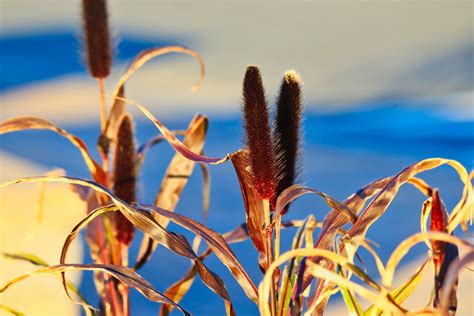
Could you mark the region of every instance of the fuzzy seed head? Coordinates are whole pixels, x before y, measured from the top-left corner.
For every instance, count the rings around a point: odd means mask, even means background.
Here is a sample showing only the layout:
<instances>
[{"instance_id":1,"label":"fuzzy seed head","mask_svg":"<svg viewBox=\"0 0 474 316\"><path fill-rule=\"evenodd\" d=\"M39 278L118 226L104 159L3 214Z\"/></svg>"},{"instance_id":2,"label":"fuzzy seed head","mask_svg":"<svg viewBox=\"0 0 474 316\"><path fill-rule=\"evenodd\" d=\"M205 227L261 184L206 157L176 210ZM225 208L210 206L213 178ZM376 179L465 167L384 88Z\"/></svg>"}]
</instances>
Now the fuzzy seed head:
<instances>
[{"instance_id":1,"label":"fuzzy seed head","mask_svg":"<svg viewBox=\"0 0 474 316\"><path fill-rule=\"evenodd\" d=\"M297 72L290 70L285 73L282 82L277 100L277 110L274 128L274 149L277 159L277 177L278 181L277 190L277 194L279 194L288 187L292 185L297 178L300 164L300 148L301 144L300 135L300 129L302 113L301 80Z\"/></svg>"},{"instance_id":2,"label":"fuzzy seed head","mask_svg":"<svg viewBox=\"0 0 474 316\"><path fill-rule=\"evenodd\" d=\"M104 78L108 76L110 72L111 55L107 9L106 0L82 0L82 9L85 44L87 55L87 60L89 71L94 78Z\"/></svg>"},{"instance_id":3,"label":"fuzzy seed head","mask_svg":"<svg viewBox=\"0 0 474 316\"><path fill-rule=\"evenodd\" d=\"M243 85L243 111L246 148L248 148L250 157L250 164L255 188L261 198L270 200L273 204L276 196L276 186L275 157L273 152L271 131L269 121L269 116L267 103L259 69L255 66L248 66L245 75Z\"/></svg>"},{"instance_id":4,"label":"fuzzy seed head","mask_svg":"<svg viewBox=\"0 0 474 316\"><path fill-rule=\"evenodd\" d=\"M117 136L117 143L115 151L113 174L114 183L113 190L115 195L126 202L136 202L136 186L135 163L135 156L136 150L134 140L134 133L132 119L130 115L125 115L121 121ZM117 237L118 240L127 245L130 243L134 235L134 226L121 213L117 213L115 218Z\"/></svg>"}]
</instances>

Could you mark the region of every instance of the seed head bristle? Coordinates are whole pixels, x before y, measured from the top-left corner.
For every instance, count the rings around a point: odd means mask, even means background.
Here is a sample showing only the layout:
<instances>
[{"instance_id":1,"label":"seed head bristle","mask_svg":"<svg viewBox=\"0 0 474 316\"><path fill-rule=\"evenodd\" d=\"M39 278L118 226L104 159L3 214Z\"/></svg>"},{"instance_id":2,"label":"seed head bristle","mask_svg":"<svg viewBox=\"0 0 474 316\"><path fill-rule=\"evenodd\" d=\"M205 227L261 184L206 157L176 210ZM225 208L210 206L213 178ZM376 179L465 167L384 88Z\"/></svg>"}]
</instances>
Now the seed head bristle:
<instances>
[{"instance_id":1,"label":"seed head bristle","mask_svg":"<svg viewBox=\"0 0 474 316\"><path fill-rule=\"evenodd\" d=\"M113 189L115 195L126 202L136 202L136 185L135 162L135 155L136 151L134 139L134 133L132 117L128 115L124 115L120 124L117 135L117 143L115 151L113 170L113 178L114 182ZM115 218L117 239L127 245L130 243L134 235L134 225L126 219L121 213L117 213Z\"/></svg>"},{"instance_id":2,"label":"seed head bristle","mask_svg":"<svg viewBox=\"0 0 474 316\"><path fill-rule=\"evenodd\" d=\"M297 72L291 70L285 72L277 100L277 109L274 127L274 151L277 158L277 180L278 178L277 191L278 195L285 189L293 184L297 178L300 165L300 148L301 144L300 135L300 129L302 112L301 79Z\"/></svg>"},{"instance_id":3,"label":"seed head bristle","mask_svg":"<svg viewBox=\"0 0 474 316\"><path fill-rule=\"evenodd\" d=\"M246 147L248 148L250 157L250 164L255 188L261 198L270 200L273 204L276 196L276 186L275 157L273 152L271 131L270 126L268 108L259 68L255 66L248 66L245 75L243 85L243 108L244 124Z\"/></svg>"},{"instance_id":4,"label":"seed head bristle","mask_svg":"<svg viewBox=\"0 0 474 316\"><path fill-rule=\"evenodd\" d=\"M105 0L82 0L82 10L84 33L88 67L92 77L99 78L104 78L108 76L110 72L111 54L108 21L107 6Z\"/></svg>"}]
</instances>

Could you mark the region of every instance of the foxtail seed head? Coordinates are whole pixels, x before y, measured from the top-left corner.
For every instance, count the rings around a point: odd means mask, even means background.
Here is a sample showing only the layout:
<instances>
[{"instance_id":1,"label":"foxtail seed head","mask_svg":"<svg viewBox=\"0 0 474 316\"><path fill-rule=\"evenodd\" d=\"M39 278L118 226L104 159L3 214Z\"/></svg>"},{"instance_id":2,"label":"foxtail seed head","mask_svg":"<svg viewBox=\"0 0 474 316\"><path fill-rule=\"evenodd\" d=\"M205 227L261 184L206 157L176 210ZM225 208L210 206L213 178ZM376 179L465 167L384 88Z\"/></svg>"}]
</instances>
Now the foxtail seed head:
<instances>
[{"instance_id":1,"label":"foxtail seed head","mask_svg":"<svg viewBox=\"0 0 474 316\"><path fill-rule=\"evenodd\" d=\"M248 66L245 75L243 85L243 109L246 148L248 148L250 157L250 164L252 171L254 186L260 197L269 200L274 204L276 195L276 184L275 157L273 152L271 131L269 121L269 116L267 103L259 69L255 66Z\"/></svg>"},{"instance_id":2,"label":"foxtail seed head","mask_svg":"<svg viewBox=\"0 0 474 316\"><path fill-rule=\"evenodd\" d=\"M104 78L108 76L110 72L111 55L107 9L106 0L82 0L82 10L84 33L88 67L92 77L99 78Z\"/></svg>"},{"instance_id":3,"label":"foxtail seed head","mask_svg":"<svg viewBox=\"0 0 474 316\"><path fill-rule=\"evenodd\" d=\"M123 117L118 130L117 139L117 143L115 151L113 170L113 178L114 182L113 189L115 195L119 198L127 202L136 202L136 185L135 162L135 156L136 150L134 140L134 134L132 117L128 115ZM117 239L121 242L127 245L130 243L134 235L134 226L121 213L117 213L115 218Z\"/></svg>"},{"instance_id":4,"label":"foxtail seed head","mask_svg":"<svg viewBox=\"0 0 474 316\"><path fill-rule=\"evenodd\" d=\"M285 189L293 184L298 175L300 160L299 156L301 143L300 136L300 129L302 113L301 80L297 72L293 71L287 71L284 75L277 100L277 110L274 128L274 151L277 158L277 180L278 178L277 191L278 195Z\"/></svg>"}]
</instances>

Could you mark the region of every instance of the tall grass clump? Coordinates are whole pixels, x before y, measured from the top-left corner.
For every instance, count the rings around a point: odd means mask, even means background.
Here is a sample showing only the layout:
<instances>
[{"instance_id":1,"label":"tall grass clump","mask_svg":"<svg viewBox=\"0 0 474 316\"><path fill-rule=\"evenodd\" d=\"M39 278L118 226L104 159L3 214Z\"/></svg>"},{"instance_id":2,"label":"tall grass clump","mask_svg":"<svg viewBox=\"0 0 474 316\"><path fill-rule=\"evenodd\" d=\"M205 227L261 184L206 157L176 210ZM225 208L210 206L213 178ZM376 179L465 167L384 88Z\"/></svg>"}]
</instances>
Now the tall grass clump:
<instances>
[{"instance_id":1,"label":"tall grass clump","mask_svg":"<svg viewBox=\"0 0 474 316\"><path fill-rule=\"evenodd\" d=\"M301 77L294 71L285 71L273 108L268 103L260 70L257 66L249 66L245 71L242 90L243 148L219 158L204 155L208 118L198 113L183 131L171 131L144 106L126 98L125 87L127 80L147 62L163 54L178 53L190 55L198 61L201 71L198 86L204 75L204 64L199 54L188 48L177 46L150 48L140 53L123 73L109 99L110 107L107 112L104 80L109 75L111 60L107 20L106 2L83 0L84 36L89 70L92 77L99 79L101 132L98 138L99 160L92 156L83 140L43 118L30 116L14 117L0 123L0 134L32 129L52 131L65 138L78 149L90 174L89 179L58 175L32 176L0 184L0 188L22 183L38 183L57 182L68 184L85 202L84 217L71 230L58 254L60 259L56 265L48 265L35 254L3 253L10 260L22 260L36 265L37 269L6 282L0 288L0 293L32 276L46 274L59 274L68 297L81 305L87 315L130 315L129 290L136 290L153 303L159 304L159 316L167 315L175 309L186 316L192 314L180 303L197 278L224 301L222 314L237 315L226 285L226 280L209 269L204 261L213 253L229 271L249 300L255 303L261 315L323 315L328 302L339 292L350 315L455 315L457 307L457 284L463 282L458 273L474 259L474 244L454 234L469 229L473 210L472 173L456 161L442 158L429 158L412 164L391 176L382 177L356 190L342 202L317 189L300 185L303 99ZM233 164L240 185L245 215L245 223L235 223L235 229L222 234L200 222L180 214L176 209L187 182L196 167L201 168L203 180L202 192L188 192L202 197L204 219L208 212L210 187L210 166L229 162ZM413 213L419 212L420 230L401 242L384 264L366 236L367 232L387 210L390 204L404 184L414 185L426 198L423 204L413 200ZM191 266L181 278L164 291L159 291L139 273L159 244L175 254L190 259ZM145 158L150 149L164 140L175 152L162 179L156 186L157 194L153 205L146 205L136 195L136 183ZM447 165L454 169L463 185L461 198L454 208L448 210L441 199L443 193L420 178L419 173ZM288 215L293 213L290 204L305 194L321 197L329 208L322 215L319 210L306 218L298 220L287 220ZM99 304L90 305L68 278L66 272L71 271L93 271ZM262 272L260 280L253 280L232 250L231 244L249 240L257 252L255 263ZM137 108L157 129L160 134L136 147L132 114L126 112L127 106ZM397 266L411 248L423 242L427 250L424 260L409 278L403 279L396 275ZM71 263L67 260L69 249L79 233L84 230L93 264ZM404 302L419 285L432 265L433 297L426 293L426 299L415 309L405 308ZM360 249L366 249L377 266L377 273L369 275L358 259ZM137 258L129 258L129 248L137 230L144 233ZM289 248L283 249L280 230L297 228ZM168 228L170 221L196 235L193 242ZM5 311L16 313L6 302L1 306ZM207 246L199 252L202 240Z\"/></svg>"}]
</instances>

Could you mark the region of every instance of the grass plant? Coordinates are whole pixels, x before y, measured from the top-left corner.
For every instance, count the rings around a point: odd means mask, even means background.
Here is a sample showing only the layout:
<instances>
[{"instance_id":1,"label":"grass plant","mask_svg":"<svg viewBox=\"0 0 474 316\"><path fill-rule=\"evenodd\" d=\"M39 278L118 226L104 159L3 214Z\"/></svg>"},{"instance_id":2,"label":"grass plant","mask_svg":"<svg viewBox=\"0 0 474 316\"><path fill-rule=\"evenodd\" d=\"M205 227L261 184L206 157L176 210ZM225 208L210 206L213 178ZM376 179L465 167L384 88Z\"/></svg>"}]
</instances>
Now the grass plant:
<instances>
[{"instance_id":1,"label":"grass plant","mask_svg":"<svg viewBox=\"0 0 474 316\"><path fill-rule=\"evenodd\" d=\"M58 274L70 299L81 305L87 315L130 315L129 292L132 288L157 305L161 316L167 315L175 308L185 315L192 313L179 303L191 289L197 277L225 303L221 314L235 315L236 311L223 279L208 268L204 260L212 253L227 267L247 297L257 305L261 315L281 316L294 315L322 315L330 299L340 292L347 307L347 315L454 315L457 307L456 293L460 269L474 259L474 244L453 235L459 226L468 231L473 211L472 173L455 160L431 158L416 162L391 176L381 178L357 190L344 201L338 201L321 191L298 184L302 137L300 133L303 108L302 80L295 71L285 71L273 113L265 96L264 83L258 66L249 66L244 75L242 105L245 144L243 148L216 158L204 155L208 118L197 114L183 131L171 131L144 106L125 98L126 81L147 62L164 54L179 53L194 56L201 68L199 86L204 76L204 63L199 54L190 49L179 46L151 48L140 53L131 63L117 83L107 112L104 82L110 71L111 55L109 43L106 2L83 0L84 38L90 75L99 80L101 133L98 137L99 161L93 157L82 140L43 118L27 116L12 118L0 123L0 134L32 129L52 131L65 138L77 147L90 173L90 180L54 174L17 179L1 184L0 188L27 183L59 182L69 185L85 200L84 218L66 236L58 264L49 265L34 254L4 253L8 259L26 261L38 267L30 273L18 276L0 287L0 293L32 276L47 274ZM246 218L245 223L235 223L236 229L222 234L205 225L175 211L184 189L197 164L203 176L203 191L191 193L204 197L203 213L207 215L210 181L209 166L232 162L240 185ZM385 264L365 236L367 232L384 213L405 183L412 185L427 197L422 205L413 204L413 210L420 212L420 232L401 242ZM146 205L137 200L136 181L148 150L160 142L167 142L175 153L159 186L154 205ZM191 261L191 268L167 290L160 292L139 273L159 244ZM441 199L442 193L417 176L421 173L444 165L452 166L463 184L462 197L453 209L447 210ZM319 196L329 206L324 218L318 213L301 220L286 220L285 215L292 212L290 203L307 194ZM427 246L425 260L401 286L394 286L395 273L401 259L419 242ZM67 277L66 272L71 270L94 271L94 279L100 304L96 305L87 302ZM421 302L418 309L408 310L403 304L416 288L430 265L434 266L433 285L434 296L430 302ZM254 263L259 265L262 275L261 280L253 280L232 250L230 244L248 241L259 253ZM157 127L158 135L137 148L135 142L133 117L125 110L134 106ZM93 264L69 263L66 259L70 245L84 229ZM357 258L360 247L366 249L376 263L378 275L369 275ZM128 250L137 229L144 233L138 257L130 260ZM282 249L281 230L297 227L290 249ZM171 221L196 235L192 242L167 227ZM1 306L7 312L17 314L16 308ZM206 249L199 251L201 241L205 241Z\"/></svg>"}]
</instances>

